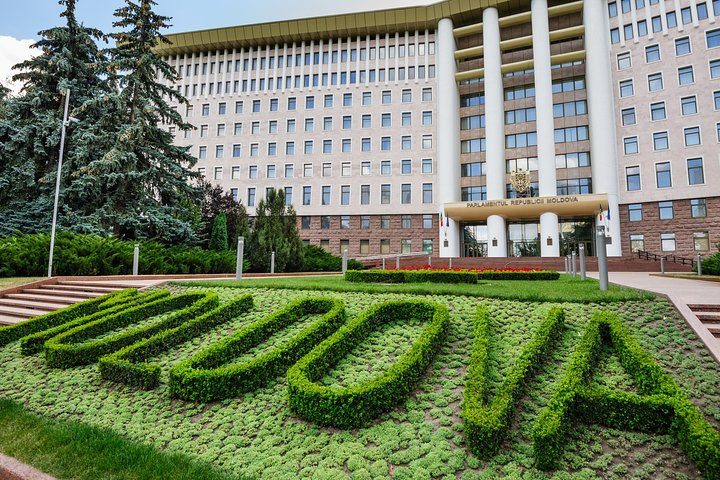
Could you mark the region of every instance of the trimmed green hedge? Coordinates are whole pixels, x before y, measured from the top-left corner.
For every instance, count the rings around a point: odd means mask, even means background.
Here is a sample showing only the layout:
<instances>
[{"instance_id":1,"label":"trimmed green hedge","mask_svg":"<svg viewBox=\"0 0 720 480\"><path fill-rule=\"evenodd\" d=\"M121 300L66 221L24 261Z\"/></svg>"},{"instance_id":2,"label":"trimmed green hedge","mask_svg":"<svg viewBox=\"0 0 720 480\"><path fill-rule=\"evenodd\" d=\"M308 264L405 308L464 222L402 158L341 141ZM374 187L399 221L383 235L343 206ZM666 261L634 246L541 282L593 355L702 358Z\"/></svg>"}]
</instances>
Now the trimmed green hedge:
<instances>
[{"instance_id":1,"label":"trimmed green hedge","mask_svg":"<svg viewBox=\"0 0 720 480\"><path fill-rule=\"evenodd\" d=\"M538 467L545 469L551 468L564 449L564 436L574 420L603 424L615 428L626 428L672 434L706 477L712 479L720 479L720 435L705 419L700 411L670 377L637 342L615 314L601 312L594 314L559 383L549 403L539 416L533 430L533 446ZM603 340L613 345L622 365L633 378L639 393L635 394L606 388L590 388L586 386L596 362Z\"/></svg>"},{"instance_id":2,"label":"trimmed green hedge","mask_svg":"<svg viewBox=\"0 0 720 480\"><path fill-rule=\"evenodd\" d=\"M107 380L126 384L144 389L152 389L157 387L160 381L161 369L160 365L146 362L148 358L165 352L174 346L190 340L207 331L245 313L253 307L253 297L249 294L245 294L196 318L191 318L174 328L162 331L151 337L124 348L114 353L100 358L98 365L101 377Z\"/></svg>"},{"instance_id":3,"label":"trimmed green hedge","mask_svg":"<svg viewBox=\"0 0 720 480\"><path fill-rule=\"evenodd\" d=\"M106 309L129 300L129 298L137 294L137 289L126 289L74 304L59 310L42 315L13 325L0 327L0 347L4 346L11 342L31 334L49 329L92 314L104 309Z\"/></svg>"},{"instance_id":4,"label":"trimmed green hedge","mask_svg":"<svg viewBox=\"0 0 720 480\"><path fill-rule=\"evenodd\" d=\"M345 310L341 300L320 297L300 299L292 302L280 310L239 330L229 337L215 344L171 368L169 386L171 395L185 399L204 402L234 397L242 393L260 387L273 378L283 373L299 359L321 341L337 330L345 322ZM306 316L319 314L323 316L281 345L242 363L225 364L244 352L260 344L275 333Z\"/></svg>"},{"instance_id":5,"label":"trimmed green hedge","mask_svg":"<svg viewBox=\"0 0 720 480\"><path fill-rule=\"evenodd\" d=\"M513 412L531 377L532 372L541 365L563 330L565 318L564 310L557 307L551 309L529 343L525 346L514 364L511 368L491 403L484 401L488 396L488 387L487 382L489 363L488 353L490 341L490 318L486 307L481 305L476 313L473 330L473 342L464 398L463 415L465 433L468 445L475 454L483 458L488 458L497 452L511 423Z\"/></svg>"},{"instance_id":6,"label":"trimmed green hedge","mask_svg":"<svg viewBox=\"0 0 720 480\"><path fill-rule=\"evenodd\" d=\"M560 273L556 271L545 270L539 271L489 271L477 271L478 280L558 280L560 277Z\"/></svg>"},{"instance_id":7,"label":"trimmed green hedge","mask_svg":"<svg viewBox=\"0 0 720 480\"><path fill-rule=\"evenodd\" d=\"M447 309L442 305L426 301L414 300L410 301L388 301L373 306L347 324L319 345L290 369L287 376L290 408L304 418L321 424L347 428L362 425L382 413L390 410L410 393L427 369L445 337L449 326L449 315ZM398 319L410 319L428 323L412 346L385 372L367 381L345 388L320 386L316 382L321 378L380 325Z\"/></svg>"},{"instance_id":8,"label":"trimmed green hedge","mask_svg":"<svg viewBox=\"0 0 720 480\"><path fill-rule=\"evenodd\" d=\"M22 355L33 355L41 352L46 341L62 333L87 323L96 321L103 318L117 314L129 308L140 305L160 299L169 295L169 290L158 291L133 295L124 299L121 297L116 297L118 301L112 303L112 306L83 317L76 318L67 322L26 336L20 339L21 351Z\"/></svg>"},{"instance_id":9,"label":"trimmed green hedge","mask_svg":"<svg viewBox=\"0 0 720 480\"><path fill-rule=\"evenodd\" d=\"M345 274L345 280L350 282L371 283L421 283L425 282L440 283L460 283L477 284L478 276L476 272L457 271L409 270L369 270L365 271L351 270L347 270Z\"/></svg>"},{"instance_id":10,"label":"trimmed green hedge","mask_svg":"<svg viewBox=\"0 0 720 480\"><path fill-rule=\"evenodd\" d=\"M217 294L197 293L187 293L182 295L164 297L154 301L134 306L73 328L46 341L44 347L46 361L49 366L57 368L69 368L95 362L102 356L134 343L142 338L146 333L150 335L164 329L173 327L218 305ZM152 317L179 310L180 311L156 323L140 328L125 330L115 335L92 341L87 340L120 328L126 327Z\"/></svg>"}]
</instances>

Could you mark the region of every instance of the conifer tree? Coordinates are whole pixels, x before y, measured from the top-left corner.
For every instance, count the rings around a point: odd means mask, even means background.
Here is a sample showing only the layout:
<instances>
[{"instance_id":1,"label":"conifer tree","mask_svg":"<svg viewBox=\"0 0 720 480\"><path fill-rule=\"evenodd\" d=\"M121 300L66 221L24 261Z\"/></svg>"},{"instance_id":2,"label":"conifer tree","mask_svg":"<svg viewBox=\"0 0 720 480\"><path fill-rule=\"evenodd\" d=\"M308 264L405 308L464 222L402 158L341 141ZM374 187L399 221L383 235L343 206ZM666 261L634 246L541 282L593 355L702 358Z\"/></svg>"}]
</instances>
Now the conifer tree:
<instances>
[{"instance_id":1,"label":"conifer tree","mask_svg":"<svg viewBox=\"0 0 720 480\"><path fill-rule=\"evenodd\" d=\"M209 250L220 251L228 251L228 239L227 218L225 212L221 211L215 218L213 224L211 237L209 245Z\"/></svg>"},{"instance_id":2,"label":"conifer tree","mask_svg":"<svg viewBox=\"0 0 720 480\"><path fill-rule=\"evenodd\" d=\"M13 67L19 71L12 80L24 83L20 95L5 100L5 116L0 118L0 219L0 234L16 231L30 232L49 230L58 158L65 91L71 89L72 105L78 106L107 92L107 83L100 77L104 64L104 57L96 42L105 38L101 31L78 23L75 13L77 0L59 0L64 9L60 16L65 19L65 25L52 28L39 32L40 40L33 46L40 54ZM95 145L100 145L94 120L77 108L71 113L82 121L73 128L66 141L66 154L63 171L63 186L67 187L72 180L68 172L76 171L91 162Z\"/></svg>"},{"instance_id":3,"label":"conifer tree","mask_svg":"<svg viewBox=\"0 0 720 480\"><path fill-rule=\"evenodd\" d=\"M302 241L299 236L296 224L296 216L294 208L285 204L285 196L283 190L269 189L266 199L261 199L256 208L254 227L250 234L248 253L253 270L263 272L270 271L271 253L275 251L275 272L299 271L303 267L304 251Z\"/></svg>"},{"instance_id":4,"label":"conifer tree","mask_svg":"<svg viewBox=\"0 0 720 480\"><path fill-rule=\"evenodd\" d=\"M159 32L168 26L169 18L157 14L152 10L156 3L151 0L127 0L125 5L115 11L116 22L112 25L122 31L111 34L117 45L108 51L110 81L117 83L119 90L106 102L108 110L107 123L114 123L112 144L106 154L88 166L85 190L102 192L80 215L87 215L96 223L121 238L132 239L155 238L166 243L185 243L196 239L186 205L199 202L201 194L200 189L189 180L198 176L189 170L197 160L188 153L188 148L174 145L168 127L175 126L180 132L192 128L168 102L186 103L185 98L172 87L164 83L164 79L174 82L178 75L167 62L153 50L158 44L170 42Z\"/></svg>"}]
</instances>

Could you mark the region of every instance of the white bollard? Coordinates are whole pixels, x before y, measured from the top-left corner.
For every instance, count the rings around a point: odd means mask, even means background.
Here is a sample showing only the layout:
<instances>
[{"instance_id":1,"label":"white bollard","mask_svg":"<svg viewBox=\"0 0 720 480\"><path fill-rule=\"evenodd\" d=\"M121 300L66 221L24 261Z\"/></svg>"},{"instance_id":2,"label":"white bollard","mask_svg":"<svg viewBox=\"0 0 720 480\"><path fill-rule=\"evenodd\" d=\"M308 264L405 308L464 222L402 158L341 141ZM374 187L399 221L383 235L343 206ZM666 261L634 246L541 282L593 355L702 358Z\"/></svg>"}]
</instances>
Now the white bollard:
<instances>
[{"instance_id":1,"label":"white bollard","mask_svg":"<svg viewBox=\"0 0 720 480\"><path fill-rule=\"evenodd\" d=\"M348 258L348 250L346 249L343 250L342 263L342 271L343 275L347 270Z\"/></svg>"},{"instance_id":2,"label":"white bollard","mask_svg":"<svg viewBox=\"0 0 720 480\"><path fill-rule=\"evenodd\" d=\"M400 268L400 257L398 254L396 257L396 269L399 270Z\"/></svg>"},{"instance_id":3,"label":"white bollard","mask_svg":"<svg viewBox=\"0 0 720 480\"><path fill-rule=\"evenodd\" d=\"M702 276L702 269L701 260L701 256L699 253L697 256L697 268L698 276Z\"/></svg>"},{"instance_id":4,"label":"white bollard","mask_svg":"<svg viewBox=\"0 0 720 480\"><path fill-rule=\"evenodd\" d=\"M236 266L236 280L241 280L243 271L244 243L244 237L240 236L238 239L237 253Z\"/></svg>"},{"instance_id":5,"label":"white bollard","mask_svg":"<svg viewBox=\"0 0 720 480\"><path fill-rule=\"evenodd\" d=\"M384 258L382 258L382 270L385 270L386 268L386 259Z\"/></svg>"},{"instance_id":6,"label":"white bollard","mask_svg":"<svg viewBox=\"0 0 720 480\"><path fill-rule=\"evenodd\" d=\"M133 276L137 276L139 273L139 244L135 244L134 246L134 250L133 263L132 272Z\"/></svg>"},{"instance_id":7,"label":"white bollard","mask_svg":"<svg viewBox=\"0 0 720 480\"><path fill-rule=\"evenodd\" d=\"M270 273L273 274L275 273L275 253L276 252L272 251L271 256L271 260Z\"/></svg>"}]
</instances>

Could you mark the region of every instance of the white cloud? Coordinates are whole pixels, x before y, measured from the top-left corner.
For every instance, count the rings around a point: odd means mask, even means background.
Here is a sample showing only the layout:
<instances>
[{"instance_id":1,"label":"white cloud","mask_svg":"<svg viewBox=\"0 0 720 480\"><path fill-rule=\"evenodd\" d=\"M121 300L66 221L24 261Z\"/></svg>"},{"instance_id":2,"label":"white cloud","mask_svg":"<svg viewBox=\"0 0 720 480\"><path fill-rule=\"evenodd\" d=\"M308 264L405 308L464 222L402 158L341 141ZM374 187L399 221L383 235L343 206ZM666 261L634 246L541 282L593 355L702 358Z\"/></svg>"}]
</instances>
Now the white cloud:
<instances>
[{"instance_id":1,"label":"white cloud","mask_svg":"<svg viewBox=\"0 0 720 480\"><path fill-rule=\"evenodd\" d=\"M0 83L10 88L14 93L18 93L22 85L18 83L12 83L11 78L18 71L13 71L12 67L16 64L29 59L37 54L37 50L29 48L36 42L31 39L17 39L13 37L0 35Z\"/></svg>"}]
</instances>

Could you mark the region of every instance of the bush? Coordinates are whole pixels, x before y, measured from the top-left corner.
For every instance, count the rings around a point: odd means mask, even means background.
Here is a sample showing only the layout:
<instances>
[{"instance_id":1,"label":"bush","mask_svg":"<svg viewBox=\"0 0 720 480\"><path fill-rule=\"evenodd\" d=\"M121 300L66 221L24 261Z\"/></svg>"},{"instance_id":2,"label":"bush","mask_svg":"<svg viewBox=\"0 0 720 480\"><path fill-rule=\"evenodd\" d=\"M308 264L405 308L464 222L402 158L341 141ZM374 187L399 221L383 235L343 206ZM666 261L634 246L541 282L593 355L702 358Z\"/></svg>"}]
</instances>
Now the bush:
<instances>
[{"instance_id":1,"label":"bush","mask_svg":"<svg viewBox=\"0 0 720 480\"><path fill-rule=\"evenodd\" d=\"M369 283L420 283L424 282L441 283L461 283L476 284L478 277L477 273L468 271L444 271L422 270L369 270L365 271L349 270L345 272L345 280L350 282Z\"/></svg>"},{"instance_id":2,"label":"bush","mask_svg":"<svg viewBox=\"0 0 720 480\"><path fill-rule=\"evenodd\" d=\"M222 211L216 215L213 224L212 231L208 249L214 251L228 251L228 237L227 220L225 212Z\"/></svg>"},{"instance_id":3,"label":"bush","mask_svg":"<svg viewBox=\"0 0 720 480\"><path fill-rule=\"evenodd\" d=\"M483 271L477 271L478 280L558 280L560 277L560 272L545 270L529 271L516 271L494 270L485 270Z\"/></svg>"},{"instance_id":4,"label":"bush","mask_svg":"<svg viewBox=\"0 0 720 480\"><path fill-rule=\"evenodd\" d=\"M344 323L345 317L344 305L341 300L320 297L300 299L292 302L280 310L239 330L229 337L215 344L173 367L170 371L169 387L171 395L185 399L204 402L234 397L242 393L260 387L276 376L282 374L300 358ZM298 321L306 315L323 315L296 335L279 346L244 362L223 366L242 353L260 344L275 333Z\"/></svg>"},{"instance_id":5,"label":"bush","mask_svg":"<svg viewBox=\"0 0 720 480\"><path fill-rule=\"evenodd\" d=\"M498 451L511 422L515 407L523 394L525 388L531 380L531 374L547 357L552 346L561 334L564 326L565 315L563 309L555 307L551 309L529 343L525 346L514 364L509 371L491 403L484 401L488 396L488 379L490 335L490 318L486 307L480 306L476 314L473 330L473 342L465 392L463 409L464 427L468 445L475 454L487 459Z\"/></svg>"},{"instance_id":6,"label":"bush","mask_svg":"<svg viewBox=\"0 0 720 480\"><path fill-rule=\"evenodd\" d=\"M159 384L161 372L161 367L157 364L145 362L151 357L167 351L174 346L197 337L197 336L246 312L253 307L253 297L249 294L245 294L196 318L189 318L183 323L171 329L162 331L151 337L124 348L112 354L101 357L98 364L101 377L107 380L123 383L145 389L156 388Z\"/></svg>"},{"instance_id":7,"label":"bush","mask_svg":"<svg viewBox=\"0 0 720 480\"><path fill-rule=\"evenodd\" d=\"M701 262L702 268L702 273L709 275L720 275L720 251L711 256L702 260Z\"/></svg>"},{"instance_id":8,"label":"bush","mask_svg":"<svg viewBox=\"0 0 720 480\"><path fill-rule=\"evenodd\" d=\"M80 275L84 276L129 274L132 270L134 243L140 243L140 274L197 274L230 273L235 271L236 254L230 251L223 252L205 251L198 247L167 246L154 241L124 241L113 238L58 232L56 236L56 242L54 256L54 271L56 275ZM50 234L32 234L0 238L0 277L27 276L41 276L45 274L44 267L48 262Z\"/></svg>"},{"instance_id":9,"label":"bush","mask_svg":"<svg viewBox=\"0 0 720 480\"><path fill-rule=\"evenodd\" d=\"M218 294L197 292L162 298L147 303L126 308L119 312L73 328L46 341L44 347L48 366L59 368L67 368L96 362L101 356L111 353L161 331L173 328L218 306ZM117 334L94 340L90 339L139 322L148 318L181 309L159 321L143 327L125 330Z\"/></svg>"},{"instance_id":10,"label":"bush","mask_svg":"<svg viewBox=\"0 0 720 480\"><path fill-rule=\"evenodd\" d=\"M130 300L137 294L137 289L126 289L82 302L74 304L65 308L36 317L13 325L0 327L0 347L26 336L68 323L74 320L91 315L99 311L104 310Z\"/></svg>"},{"instance_id":11,"label":"bush","mask_svg":"<svg viewBox=\"0 0 720 480\"><path fill-rule=\"evenodd\" d=\"M342 257L333 255L320 246L314 245L308 245L304 247L304 255L305 261L303 270L310 272L321 271L342 271ZM362 263L353 259L348 259L348 269L358 270L362 270L364 267Z\"/></svg>"},{"instance_id":12,"label":"bush","mask_svg":"<svg viewBox=\"0 0 720 480\"><path fill-rule=\"evenodd\" d=\"M319 345L290 369L287 376L290 408L304 418L321 424L347 428L362 425L382 413L391 409L405 398L424 374L445 337L449 324L448 310L442 305L426 301L414 300L410 301L389 301L375 305L351 321ZM381 324L398 319L408 319L428 323L412 346L385 372L369 380L345 388L320 386L317 382L358 344Z\"/></svg>"},{"instance_id":13,"label":"bush","mask_svg":"<svg viewBox=\"0 0 720 480\"><path fill-rule=\"evenodd\" d=\"M346 270L344 277L347 282L368 283L405 283L405 272L389 270L369 270L365 271L351 270Z\"/></svg>"}]
</instances>

